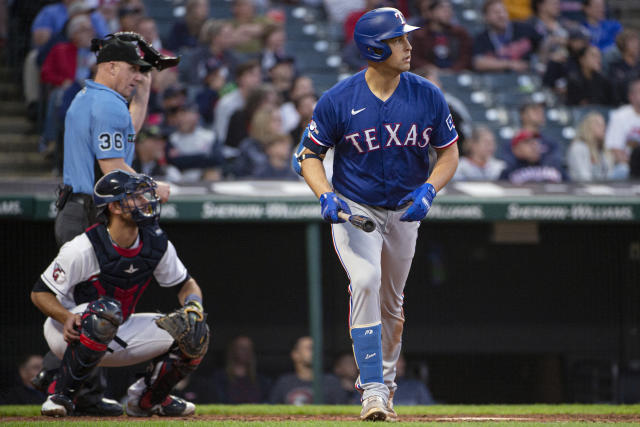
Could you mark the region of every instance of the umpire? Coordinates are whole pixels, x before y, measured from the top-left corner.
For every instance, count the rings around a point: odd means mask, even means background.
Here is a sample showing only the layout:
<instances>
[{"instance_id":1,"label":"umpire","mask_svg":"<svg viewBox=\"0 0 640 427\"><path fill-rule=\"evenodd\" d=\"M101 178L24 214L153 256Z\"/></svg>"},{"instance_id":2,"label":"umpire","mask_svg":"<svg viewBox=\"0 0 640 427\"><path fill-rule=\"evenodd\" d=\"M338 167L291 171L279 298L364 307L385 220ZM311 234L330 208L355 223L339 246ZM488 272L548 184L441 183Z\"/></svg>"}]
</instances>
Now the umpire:
<instances>
[{"instance_id":1,"label":"umpire","mask_svg":"<svg viewBox=\"0 0 640 427\"><path fill-rule=\"evenodd\" d=\"M93 186L98 178L112 170L119 169L135 173L131 166L134 154L136 133L141 129L146 116L151 82L151 68L158 65L158 54L137 33L117 33L102 40L93 39L92 49L97 55L97 69L95 80L86 80L86 87L76 95L65 117L63 185L57 200L58 214L55 221L55 238L59 247L79 234L96 221L96 213L92 198ZM162 202L168 201L169 193L169 184L158 183L158 194Z\"/></svg>"}]
</instances>

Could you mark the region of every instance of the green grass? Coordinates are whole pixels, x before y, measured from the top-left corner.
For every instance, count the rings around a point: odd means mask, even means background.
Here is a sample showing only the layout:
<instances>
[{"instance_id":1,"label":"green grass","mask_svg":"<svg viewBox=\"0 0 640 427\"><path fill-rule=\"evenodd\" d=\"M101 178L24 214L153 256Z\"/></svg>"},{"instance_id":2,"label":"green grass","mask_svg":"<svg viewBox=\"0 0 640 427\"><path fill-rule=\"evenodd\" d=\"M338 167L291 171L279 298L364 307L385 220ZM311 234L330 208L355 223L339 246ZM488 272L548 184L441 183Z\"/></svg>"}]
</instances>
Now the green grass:
<instances>
[{"instance_id":1,"label":"green grass","mask_svg":"<svg viewBox=\"0 0 640 427\"><path fill-rule=\"evenodd\" d=\"M191 426L288 426L301 425L326 426L352 426L357 423L357 416L359 412L359 406L323 406L319 405L299 406L273 405L197 405L197 415L242 416L255 416L259 418L255 421L215 420L210 421L196 420L191 421L173 420L166 420L156 417L149 419L133 419L125 416L99 422L100 426L109 425L120 426L134 422L144 422L146 427L186 425ZM424 406L400 406L396 408L400 416L420 416L424 415L443 416L477 415L481 416L498 415L502 416L547 415L636 415L640 418L640 405L609 405L605 404L589 405L570 404L564 405L540 405L446 405ZM39 417L40 406L0 406L0 422L4 425L51 425L52 419L42 417L35 421L22 421L16 420L8 422L2 420L6 417ZM346 416L345 420L329 421L296 419L285 421L260 421L259 416L304 416ZM461 425L486 426L495 425L502 426L506 424L524 426L542 425L536 422L519 422L515 421L489 422L455 422L456 426ZM70 417L63 420L75 426L96 427L96 422L83 419ZM585 426L583 422L561 422L562 426ZM399 426L414 426L420 423L400 422L393 424ZM634 425L629 423L617 423L616 425ZM431 423L438 425L443 423Z\"/></svg>"}]
</instances>

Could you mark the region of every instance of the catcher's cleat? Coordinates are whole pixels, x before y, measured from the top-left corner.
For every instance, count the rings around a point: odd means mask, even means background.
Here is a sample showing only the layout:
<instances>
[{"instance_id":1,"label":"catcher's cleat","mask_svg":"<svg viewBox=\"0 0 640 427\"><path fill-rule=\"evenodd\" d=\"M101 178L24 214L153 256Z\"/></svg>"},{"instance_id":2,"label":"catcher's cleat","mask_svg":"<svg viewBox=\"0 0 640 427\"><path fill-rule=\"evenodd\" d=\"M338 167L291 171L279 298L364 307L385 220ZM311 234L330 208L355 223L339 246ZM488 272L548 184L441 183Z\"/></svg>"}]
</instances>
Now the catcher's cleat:
<instances>
[{"instance_id":1,"label":"catcher's cleat","mask_svg":"<svg viewBox=\"0 0 640 427\"><path fill-rule=\"evenodd\" d=\"M177 397L170 395L168 395L162 403L154 405L148 408L144 408L140 406L139 400L135 399L130 399L127 403L126 412L128 416L139 417L149 417L155 414L162 416L168 416L172 417L177 416L185 416L192 415L195 411L195 405L192 403Z\"/></svg>"},{"instance_id":2,"label":"catcher's cleat","mask_svg":"<svg viewBox=\"0 0 640 427\"><path fill-rule=\"evenodd\" d=\"M378 396L372 396L365 399L362 403L362 410L360 415L360 419L364 421L384 421L388 418L388 414L386 410L386 406L382 398Z\"/></svg>"},{"instance_id":3,"label":"catcher's cleat","mask_svg":"<svg viewBox=\"0 0 640 427\"><path fill-rule=\"evenodd\" d=\"M116 401L111 399L103 398L100 401L93 405L85 406L76 405L76 409L74 415L108 416L119 416L123 414L123 409L121 405Z\"/></svg>"},{"instance_id":4,"label":"catcher's cleat","mask_svg":"<svg viewBox=\"0 0 640 427\"><path fill-rule=\"evenodd\" d=\"M74 405L72 400L68 397L62 394L53 394L48 396L46 400L42 405L41 410L41 414L46 416L57 417L64 417L74 412Z\"/></svg>"}]
</instances>

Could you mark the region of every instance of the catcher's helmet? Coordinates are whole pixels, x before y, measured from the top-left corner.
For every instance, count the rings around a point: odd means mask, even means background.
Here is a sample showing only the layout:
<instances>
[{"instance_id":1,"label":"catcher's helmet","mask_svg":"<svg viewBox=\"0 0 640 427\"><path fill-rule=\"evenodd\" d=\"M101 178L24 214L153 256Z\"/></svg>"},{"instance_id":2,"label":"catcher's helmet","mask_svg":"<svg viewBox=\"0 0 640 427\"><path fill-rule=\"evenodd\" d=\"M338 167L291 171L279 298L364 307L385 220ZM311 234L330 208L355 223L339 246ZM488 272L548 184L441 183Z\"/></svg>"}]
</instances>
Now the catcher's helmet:
<instances>
[{"instance_id":1,"label":"catcher's helmet","mask_svg":"<svg viewBox=\"0 0 640 427\"><path fill-rule=\"evenodd\" d=\"M354 32L354 40L364 58L376 62L380 62L386 60L391 54L391 49L383 40L394 38L410 32L420 28L415 26L408 25L403 15L399 10L389 7L385 7L372 10L366 13L357 21Z\"/></svg>"},{"instance_id":2,"label":"catcher's helmet","mask_svg":"<svg viewBox=\"0 0 640 427\"><path fill-rule=\"evenodd\" d=\"M160 215L160 206L159 199L156 193L157 184L153 179L143 174L137 174L131 173L121 170L113 170L106 174L97 181L94 187L94 193L93 198L99 214L103 212L111 202L119 202L121 207L124 212L130 212L134 221L140 225L144 225L154 223Z\"/></svg>"}]
</instances>

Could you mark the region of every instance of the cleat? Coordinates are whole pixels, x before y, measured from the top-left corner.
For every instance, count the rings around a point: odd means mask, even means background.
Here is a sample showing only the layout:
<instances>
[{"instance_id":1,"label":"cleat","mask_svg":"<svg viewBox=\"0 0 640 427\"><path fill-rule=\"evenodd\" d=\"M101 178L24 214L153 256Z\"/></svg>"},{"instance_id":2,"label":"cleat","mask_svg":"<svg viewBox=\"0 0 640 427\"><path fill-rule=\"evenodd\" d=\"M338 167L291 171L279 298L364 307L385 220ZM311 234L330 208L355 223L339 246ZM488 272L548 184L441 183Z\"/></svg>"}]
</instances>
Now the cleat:
<instances>
[{"instance_id":1,"label":"cleat","mask_svg":"<svg viewBox=\"0 0 640 427\"><path fill-rule=\"evenodd\" d=\"M364 421L384 421L388 418L388 414L386 410L386 406L382 398L378 396L372 396L365 399L362 403L362 410L360 415L360 419Z\"/></svg>"},{"instance_id":2,"label":"cleat","mask_svg":"<svg viewBox=\"0 0 640 427\"><path fill-rule=\"evenodd\" d=\"M162 404L153 406L157 409L157 414L161 416L183 416L192 415L195 411L195 405L192 403L177 397L169 395Z\"/></svg>"},{"instance_id":3,"label":"cleat","mask_svg":"<svg viewBox=\"0 0 640 427\"><path fill-rule=\"evenodd\" d=\"M386 411L387 411L388 421L396 421L398 417L398 416L393 407L393 397L394 393L392 391L387 402Z\"/></svg>"},{"instance_id":4,"label":"cleat","mask_svg":"<svg viewBox=\"0 0 640 427\"><path fill-rule=\"evenodd\" d=\"M121 405L116 401L111 399L103 398L99 402L93 405L87 406L77 406L76 408L75 415L107 416L115 417L123 414L123 409Z\"/></svg>"},{"instance_id":5,"label":"cleat","mask_svg":"<svg viewBox=\"0 0 640 427\"><path fill-rule=\"evenodd\" d=\"M162 416L168 416L172 417L179 416L185 416L192 415L195 411L195 405L192 403L177 397L170 395L169 394L163 403L154 405L149 408L142 408L139 404L139 400L135 399L130 399L127 403L126 412L128 416L139 417L149 417L155 414Z\"/></svg>"},{"instance_id":6,"label":"cleat","mask_svg":"<svg viewBox=\"0 0 640 427\"><path fill-rule=\"evenodd\" d=\"M41 414L46 416L57 417L64 417L70 414L74 411L74 405L72 400L66 396L62 394L53 394L48 396L46 400L42 405L41 410Z\"/></svg>"}]
</instances>

